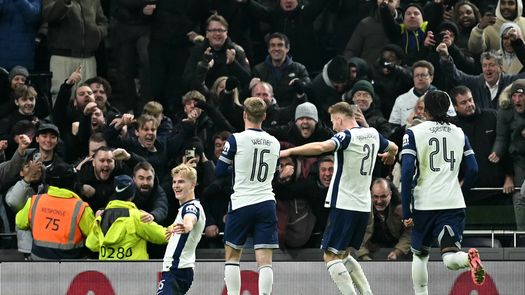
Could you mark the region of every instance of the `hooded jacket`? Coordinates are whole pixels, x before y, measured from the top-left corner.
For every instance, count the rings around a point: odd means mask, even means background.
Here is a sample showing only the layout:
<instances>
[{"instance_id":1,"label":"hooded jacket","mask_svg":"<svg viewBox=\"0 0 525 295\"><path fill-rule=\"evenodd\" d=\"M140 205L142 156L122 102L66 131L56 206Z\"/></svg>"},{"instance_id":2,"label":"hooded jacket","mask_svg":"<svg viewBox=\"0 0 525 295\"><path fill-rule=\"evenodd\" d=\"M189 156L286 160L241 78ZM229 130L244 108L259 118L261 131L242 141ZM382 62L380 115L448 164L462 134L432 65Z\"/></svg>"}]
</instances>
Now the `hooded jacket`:
<instances>
[{"instance_id":1,"label":"hooded jacket","mask_svg":"<svg viewBox=\"0 0 525 295\"><path fill-rule=\"evenodd\" d=\"M479 26L475 26L472 30L468 43L468 47L469 51L473 54L479 54L485 51L494 50L498 50L501 48L500 35L500 30L503 23L511 21L504 18L503 17L500 11L500 1L498 1L497 6L495 11L496 17L496 22L494 25L490 25L484 29L480 29ZM523 11L523 7L522 0L516 0L517 6L517 14L516 18L512 21L517 24L520 28L522 32L525 32L525 18L521 16Z\"/></svg>"},{"instance_id":2,"label":"hooded jacket","mask_svg":"<svg viewBox=\"0 0 525 295\"><path fill-rule=\"evenodd\" d=\"M522 71L523 66L515 51L513 52L509 52L504 49L503 42L503 37L510 29L514 28L519 31L519 35L523 35L522 34L521 30L518 25L512 22L507 22L502 25L500 29L500 48L499 52L502 54L503 64L502 68L505 73L510 74L516 74ZM515 45L511 44L514 49Z\"/></svg>"},{"instance_id":3,"label":"hooded jacket","mask_svg":"<svg viewBox=\"0 0 525 295\"><path fill-rule=\"evenodd\" d=\"M99 253L99 260L146 260L150 258L147 252L147 242L151 242L157 244L166 244L165 233L165 228L154 222L146 223L141 221L141 213L134 203L127 201L115 200L109 202L103 214L97 217L93 223L89 234L86 241L86 246L91 250Z\"/></svg>"}]
</instances>

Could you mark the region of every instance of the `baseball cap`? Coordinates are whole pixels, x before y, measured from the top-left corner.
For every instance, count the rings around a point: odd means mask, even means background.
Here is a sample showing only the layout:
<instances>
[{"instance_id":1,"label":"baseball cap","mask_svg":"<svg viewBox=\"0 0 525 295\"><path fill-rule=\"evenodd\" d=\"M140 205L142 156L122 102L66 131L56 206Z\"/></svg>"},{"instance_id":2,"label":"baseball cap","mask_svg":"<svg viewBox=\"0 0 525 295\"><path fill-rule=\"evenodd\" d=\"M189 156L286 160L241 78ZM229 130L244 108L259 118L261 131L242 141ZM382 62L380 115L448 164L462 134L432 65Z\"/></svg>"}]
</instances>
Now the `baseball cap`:
<instances>
[{"instance_id":1,"label":"baseball cap","mask_svg":"<svg viewBox=\"0 0 525 295\"><path fill-rule=\"evenodd\" d=\"M129 200L133 198L135 194L135 190L136 190L134 181L133 180L130 176L126 175L119 175L114 178L115 189L115 193L113 199L116 200Z\"/></svg>"},{"instance_id":2,"label":"baseball cap","mask_svg":"<svg viewBox=\"0 0 525 295\"><path fill-rule=\"evenodd\" d=\"M56 125L49 123L41 123L38 129L37 134L38 135L50 131L56 134L56 136L60 136L60 133L58 128Z\"/></svg>"}]
</instances>

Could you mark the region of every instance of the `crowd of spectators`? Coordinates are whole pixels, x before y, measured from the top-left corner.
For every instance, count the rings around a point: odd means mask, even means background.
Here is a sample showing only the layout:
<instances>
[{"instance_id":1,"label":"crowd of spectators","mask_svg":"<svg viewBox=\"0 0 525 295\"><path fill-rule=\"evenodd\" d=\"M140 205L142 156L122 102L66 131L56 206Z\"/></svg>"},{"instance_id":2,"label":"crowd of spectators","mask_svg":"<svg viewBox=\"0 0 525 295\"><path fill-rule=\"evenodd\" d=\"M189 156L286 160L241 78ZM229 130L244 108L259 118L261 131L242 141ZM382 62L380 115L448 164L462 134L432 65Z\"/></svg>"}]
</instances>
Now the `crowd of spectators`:
<instances>
[{"instance_id":1,"label":"crowd of spectators","mask_svg":"<svg viewBox=\"0 0 525 295\"><path fill-rule=\"evenodd\" d=\"M207 217L201 247L222 247L221 235L232 189L231 176L216 177L215 164L229 135L243 130L243 101L250 96L261 97L268 106L263 128L280 141L283 148L329 139L334 134L327 109L341 100L355 105L356 120L362 127L373 127L400 146L405 129L426 120L421 98L427 91L438 89L450 93L451 105L449 113L469 137L480 168L476 187L493 190L464 192L467 205L514 205L516 229L525 231L525 197L518 189L525 179L525 67L523 0L379 0L375 1L327 0L188 0L88 1L66 0L0 0L0 232L1 248L17 248L24 253L31 252L31 232L17 227L14 218L31 196L49 192L45 174L58 165L74 166L75 184L70 187L94 212L105 208L115 195L115 176L128 175L136 186L132 200L145 221L167 226L173 222L179 205L173 193L170 169L185 162L197 170L196 196L200 198ZM274 176L274 190L278 205L280 247L285 248L318 247L328 213L322 204L333 172L334 159L329 154L318 157L282 157ZM388 167L378 161L372 174L379 179L371 188L373 198L389 199L374 201L367 236L357 256L368 260L379 243L394 249L388 260L407 255L407 233L400 223L397 190L399 186L399 163ZM159 258L163 246L149 245L150 257Z\"/></svg>"}]
</instances>

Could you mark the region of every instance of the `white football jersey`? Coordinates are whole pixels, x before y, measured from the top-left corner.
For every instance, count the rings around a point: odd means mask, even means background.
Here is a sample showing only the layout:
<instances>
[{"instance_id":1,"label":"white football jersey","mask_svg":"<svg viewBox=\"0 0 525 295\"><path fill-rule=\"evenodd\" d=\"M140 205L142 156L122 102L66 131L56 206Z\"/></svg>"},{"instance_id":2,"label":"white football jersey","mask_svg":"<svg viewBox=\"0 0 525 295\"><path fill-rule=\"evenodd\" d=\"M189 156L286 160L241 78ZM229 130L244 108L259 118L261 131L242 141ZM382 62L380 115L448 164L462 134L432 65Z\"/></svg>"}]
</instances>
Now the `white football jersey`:
<instances>
[{"instance_id":1,"label":"white football jersey","mask_svg":"<svg viewBox=\"0 0 525 295\"><path fill-rule=\"evenodd\" d=\"M184 217L187 214L195 215L197 221L194 225L193 229L187 234L180 234L174 233L169 240L163 260L163 266L162 271L168 271L171 269L194 268L195 262L195 250L202 236L205 227L206 219L204 211L199 200L193 199L181 205L179 209L174 223L177 224L183 223Z\"/></svg>"},{"instance_id":2,"label":"white football jersey","mask_svg":"<svg viewBox=\"0 0 525 295\"><path fill-rule=\"evenodd\" d=\"M242 132L232 134L227 141L219 160L224 162L233 166L233 193L231 196L231 209L234 210L238 208L259 203L270 200L275 200L272 185L272 181L275 174L279 156L280 144L277 139L260 129L248 129Z\"/></svg>"},{"instance_id":3,"label":"white football jersey","mask_svg":"<svg viewBox=\"0 0 525 295\"><path fill-rule=\"evenodd\" d=\"M417 210L435 210L465 208L465 204L458 178L458 175L463 157L474 153L470 146L466 137L460 128L452 124L443 124L433 121L427 121L408 129L403 139L403 147L401 155L410 154L416 156L416 174L414 177L413 204L413 208Z\"/></svg>"},{"instance_id":4,"label":"white football jersey","mask_svg":"<svg viewBox=\"0 0 525 295\"><path fill-rule=\"evenodd\" d=\"M325 207L336 208L364 212L370 212L371 208L371 200L370 187L372 179L372 174L378 154L384 152L388 145L388 141L373 128L352 128L335 134L332 138L336 145L336 149L334 152L334 171L325 201Z\"/></svg>"}]
</instances>

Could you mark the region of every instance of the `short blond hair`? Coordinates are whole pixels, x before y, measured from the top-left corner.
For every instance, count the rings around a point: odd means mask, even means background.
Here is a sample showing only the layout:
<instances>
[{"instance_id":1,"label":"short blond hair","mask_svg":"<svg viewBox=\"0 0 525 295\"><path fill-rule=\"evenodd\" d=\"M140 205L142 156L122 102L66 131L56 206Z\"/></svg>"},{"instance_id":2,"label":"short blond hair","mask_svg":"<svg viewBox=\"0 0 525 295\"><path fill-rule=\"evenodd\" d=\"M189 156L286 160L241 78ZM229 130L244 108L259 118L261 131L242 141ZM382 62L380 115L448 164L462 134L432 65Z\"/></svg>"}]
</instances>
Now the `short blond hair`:
<instances>
[{"instance_id":1,"label":"short blond hair","mask_svg":"<svg viewBox=\"0 0 525 295\"><path fill-rule=\"evenodd\" d=\"M186 164L180 164L171 170L171 175L173 179L176 175L180 175L184 178L186 178L194 182L198 181L197 180L197 172L194 168L189 166Z\"/></svg>"},{"instance_id":2,"label":"short blond hair","mask_svg":"<svg viewBox=\"0 0 525 295\"><path fill-rule=\"evenodd\" d=\"M182 100L182 104L184 105L187 101L192 100L200 100L206 102L206 99L203 94L198 91L194 90L192 90L183 95Z\"/></svg>"},{"instance_id":3,"label":"short blond hair","mask_svg":"<svg viewBox=\"0 0 525 295\"><path fill-rule=\"evenodd\" d=\"M156 117L162 114L164 110L162 104L158 103L160 102L152 101L150 101L146 103L143 108L143 114L151 115L152 116Z\"/></svg>"},{"instance_id":4,"label":"short blond hair","mask_svg":"<svg viewBox=\"0 0 525 295\"><path fill-rule=\"evenodd\" d=\"M147 122L153 122L156 129L158 127L160 123L154 116L147 114L143 114L139 117L138 117L136 121L138 126L138 129L142 129Z\"/></svg>"},{"instance_id":5,"label":"short blond hair","mask_svg":"<svg viewBox=\"0 0 525 295\"><path fill-rule=\"evenodd\" d=\"M350 118L354 118L354 111L352 107L349 103L345 102L339 102L329 107L328 111L331 115L334 114L341 114L345 116Z\"/></svg>"},{"instance_id":6,"label":"short blond hair","mask_svg":"<svg viewBox=\"0 0 525 295\"><path fill-rule=\"evenodd\" d=\"M244 110L246 113L249 121L255 123L260 123L264 120L266 112L267 106L263 99L258 97L248 97L244 102Z\"/></svg>"}]
</instances>

